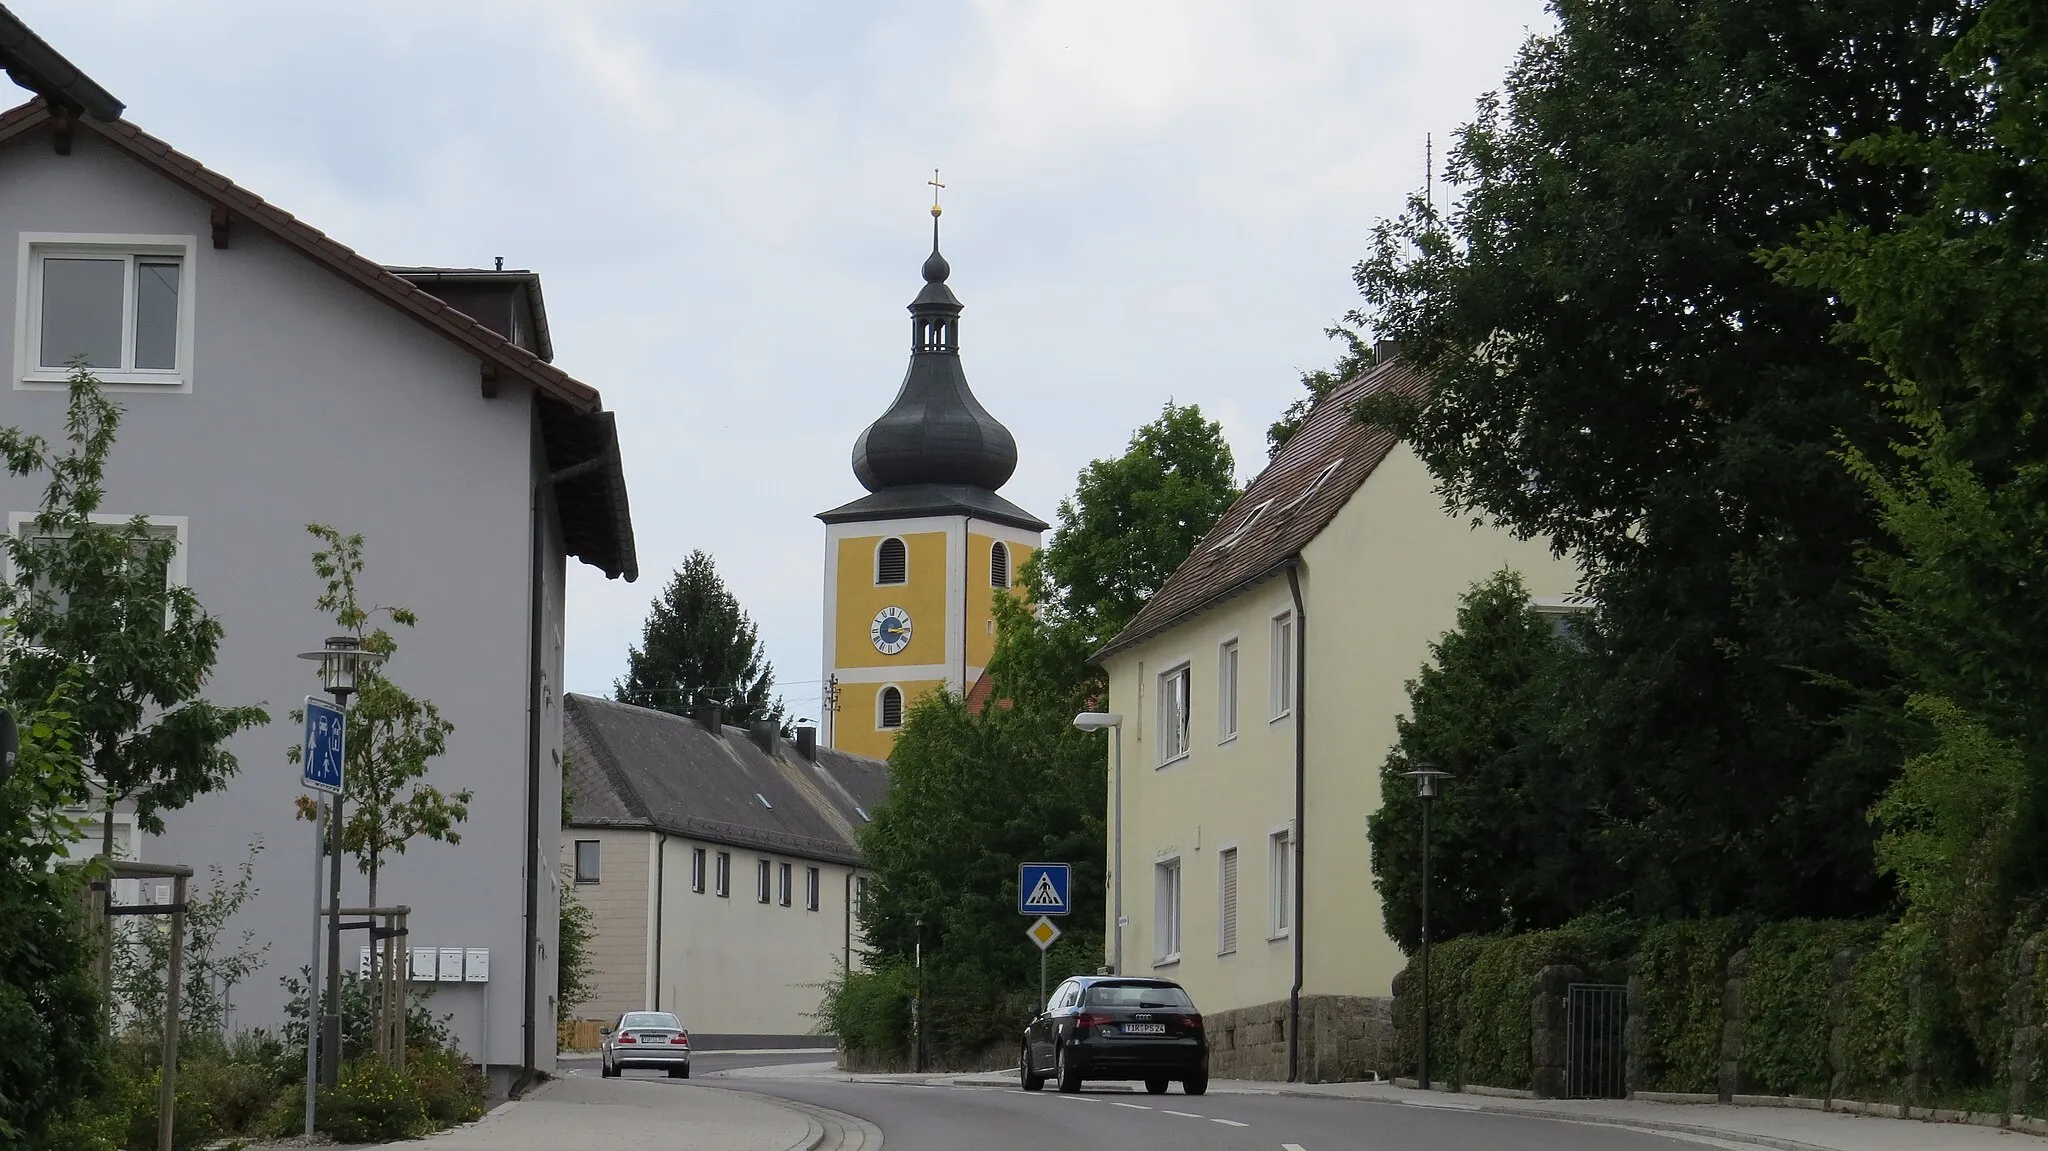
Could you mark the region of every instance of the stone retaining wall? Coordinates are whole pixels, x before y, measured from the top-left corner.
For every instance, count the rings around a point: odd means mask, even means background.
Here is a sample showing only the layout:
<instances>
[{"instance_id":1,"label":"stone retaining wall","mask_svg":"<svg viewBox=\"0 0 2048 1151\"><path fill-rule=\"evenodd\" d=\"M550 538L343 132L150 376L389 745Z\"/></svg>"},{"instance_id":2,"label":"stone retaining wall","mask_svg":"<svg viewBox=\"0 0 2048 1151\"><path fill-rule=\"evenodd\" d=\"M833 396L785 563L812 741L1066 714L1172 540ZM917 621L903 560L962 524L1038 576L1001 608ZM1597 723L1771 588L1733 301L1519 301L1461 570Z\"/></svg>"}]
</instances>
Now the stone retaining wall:
<instances>
[{"instance_id":1,"label":"stone retaining wall","mask_svg":"<svg viewBox=\"0 0 2048 1151\"><path fill-rule=\"evenodd\" d=\"M1301 1001L1302 1039L1300 1054L1303 1082L1338 1082L1389 1076L1395 1070L1396 1048L1392 997L1304 996ZM1204 1015L1210 1046L1211 1077L1276 1081L1288 1079L1288 1001L1284 999L1255 1006Z\"/></svg>"}]
</instances>

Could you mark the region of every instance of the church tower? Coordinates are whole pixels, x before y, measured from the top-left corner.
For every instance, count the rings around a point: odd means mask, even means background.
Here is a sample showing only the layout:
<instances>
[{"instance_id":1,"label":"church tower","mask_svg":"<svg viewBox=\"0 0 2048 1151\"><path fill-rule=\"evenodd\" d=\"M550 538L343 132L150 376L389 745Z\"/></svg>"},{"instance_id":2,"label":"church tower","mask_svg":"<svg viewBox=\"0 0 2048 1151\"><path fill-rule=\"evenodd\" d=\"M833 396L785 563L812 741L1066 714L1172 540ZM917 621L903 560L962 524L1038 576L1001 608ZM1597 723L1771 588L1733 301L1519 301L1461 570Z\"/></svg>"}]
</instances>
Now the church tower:
<instances>
[{"instance_id":1,"label":"church tower","mask_svg":"<svg viewBox=\"0 0 2048 1151\"><path fill-rule=\"evenodd\" d=\"M854 475L870 494L817 516L826 524L823 740L830 747L886 758L909 709L921 695L937 689L967 693L978 679L994 647L993 596L1012 586L1026 558L1038 547L1046 524L996 493L1014 472L1018 455L1012 434L983 408L968 386L959 355L959 317L963 307L946 282L951 269L939 249L939 205L933 203L933 250L922 266L924 285L910 305L913 338L909 368L891 406L858 437L851 454Z\"/></svg>"}]
</instances>

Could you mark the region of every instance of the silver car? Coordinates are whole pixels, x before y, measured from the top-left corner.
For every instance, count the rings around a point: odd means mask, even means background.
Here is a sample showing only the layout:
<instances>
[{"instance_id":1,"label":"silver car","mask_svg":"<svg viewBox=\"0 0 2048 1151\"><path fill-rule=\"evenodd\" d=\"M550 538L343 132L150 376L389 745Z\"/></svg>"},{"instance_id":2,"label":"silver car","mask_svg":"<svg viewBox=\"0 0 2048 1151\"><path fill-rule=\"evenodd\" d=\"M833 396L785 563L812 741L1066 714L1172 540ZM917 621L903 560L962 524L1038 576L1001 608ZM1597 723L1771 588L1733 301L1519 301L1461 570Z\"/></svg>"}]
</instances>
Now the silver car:
<instances>
[{"instance_id":1,"label":"silver car","mask_svg":"<svg viewBox=\"0 0 2048 1151\"><path fill-rule=\"evenodd\" d=\"M604 1077L617 1077L627 1068L665 1069L671 1078L690 1078L690 1037L675 1014L665 1012L635 1011L623 1013L614 1025L601 1029L601 1072Z\"/></svg>"}]
</instances>

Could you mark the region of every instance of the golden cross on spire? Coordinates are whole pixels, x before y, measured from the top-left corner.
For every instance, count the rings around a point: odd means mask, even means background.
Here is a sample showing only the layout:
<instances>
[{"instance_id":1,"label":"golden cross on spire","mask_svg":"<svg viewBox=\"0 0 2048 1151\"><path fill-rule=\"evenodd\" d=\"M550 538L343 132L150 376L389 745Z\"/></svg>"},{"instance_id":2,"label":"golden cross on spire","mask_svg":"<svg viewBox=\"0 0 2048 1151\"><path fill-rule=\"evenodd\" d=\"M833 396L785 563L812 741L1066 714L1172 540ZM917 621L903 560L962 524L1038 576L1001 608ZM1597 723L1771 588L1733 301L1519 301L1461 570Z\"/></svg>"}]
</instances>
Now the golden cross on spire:
<instances>
[{"instance_id":1,"label":"golden cross on spire","mask_svg":"<svg viewBox=\"0 0 2048 1151\"><path fill-rule=\"evenodd\" d=\"M928 184L934 188L934 196L931 213L935 218L943 214L939 201L939 192L946 186L939 181L939 170L935 167L933 177Z\"/></svg>"}]
</instances>

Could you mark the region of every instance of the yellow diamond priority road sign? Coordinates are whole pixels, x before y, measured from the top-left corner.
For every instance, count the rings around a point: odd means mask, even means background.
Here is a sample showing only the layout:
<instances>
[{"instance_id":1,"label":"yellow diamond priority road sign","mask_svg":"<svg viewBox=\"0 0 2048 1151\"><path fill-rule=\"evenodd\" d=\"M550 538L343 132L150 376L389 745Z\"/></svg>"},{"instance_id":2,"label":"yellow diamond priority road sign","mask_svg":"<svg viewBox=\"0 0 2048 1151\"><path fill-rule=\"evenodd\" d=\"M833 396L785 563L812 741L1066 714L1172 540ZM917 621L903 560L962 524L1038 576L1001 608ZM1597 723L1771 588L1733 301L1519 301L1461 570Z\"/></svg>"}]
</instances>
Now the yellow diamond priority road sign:
<instances>
[{"instance_id":1,"label":"yellow diamond priority road sign","mask_svg":"<svg viewBox=\"0 0 2048 1151\"><path fill-rule=\"evenodd\" d=\"M1063 934L1048 917L1040 916L1027 930L1027 936L1044 952Z\"/></svg>"}]
</instances>

